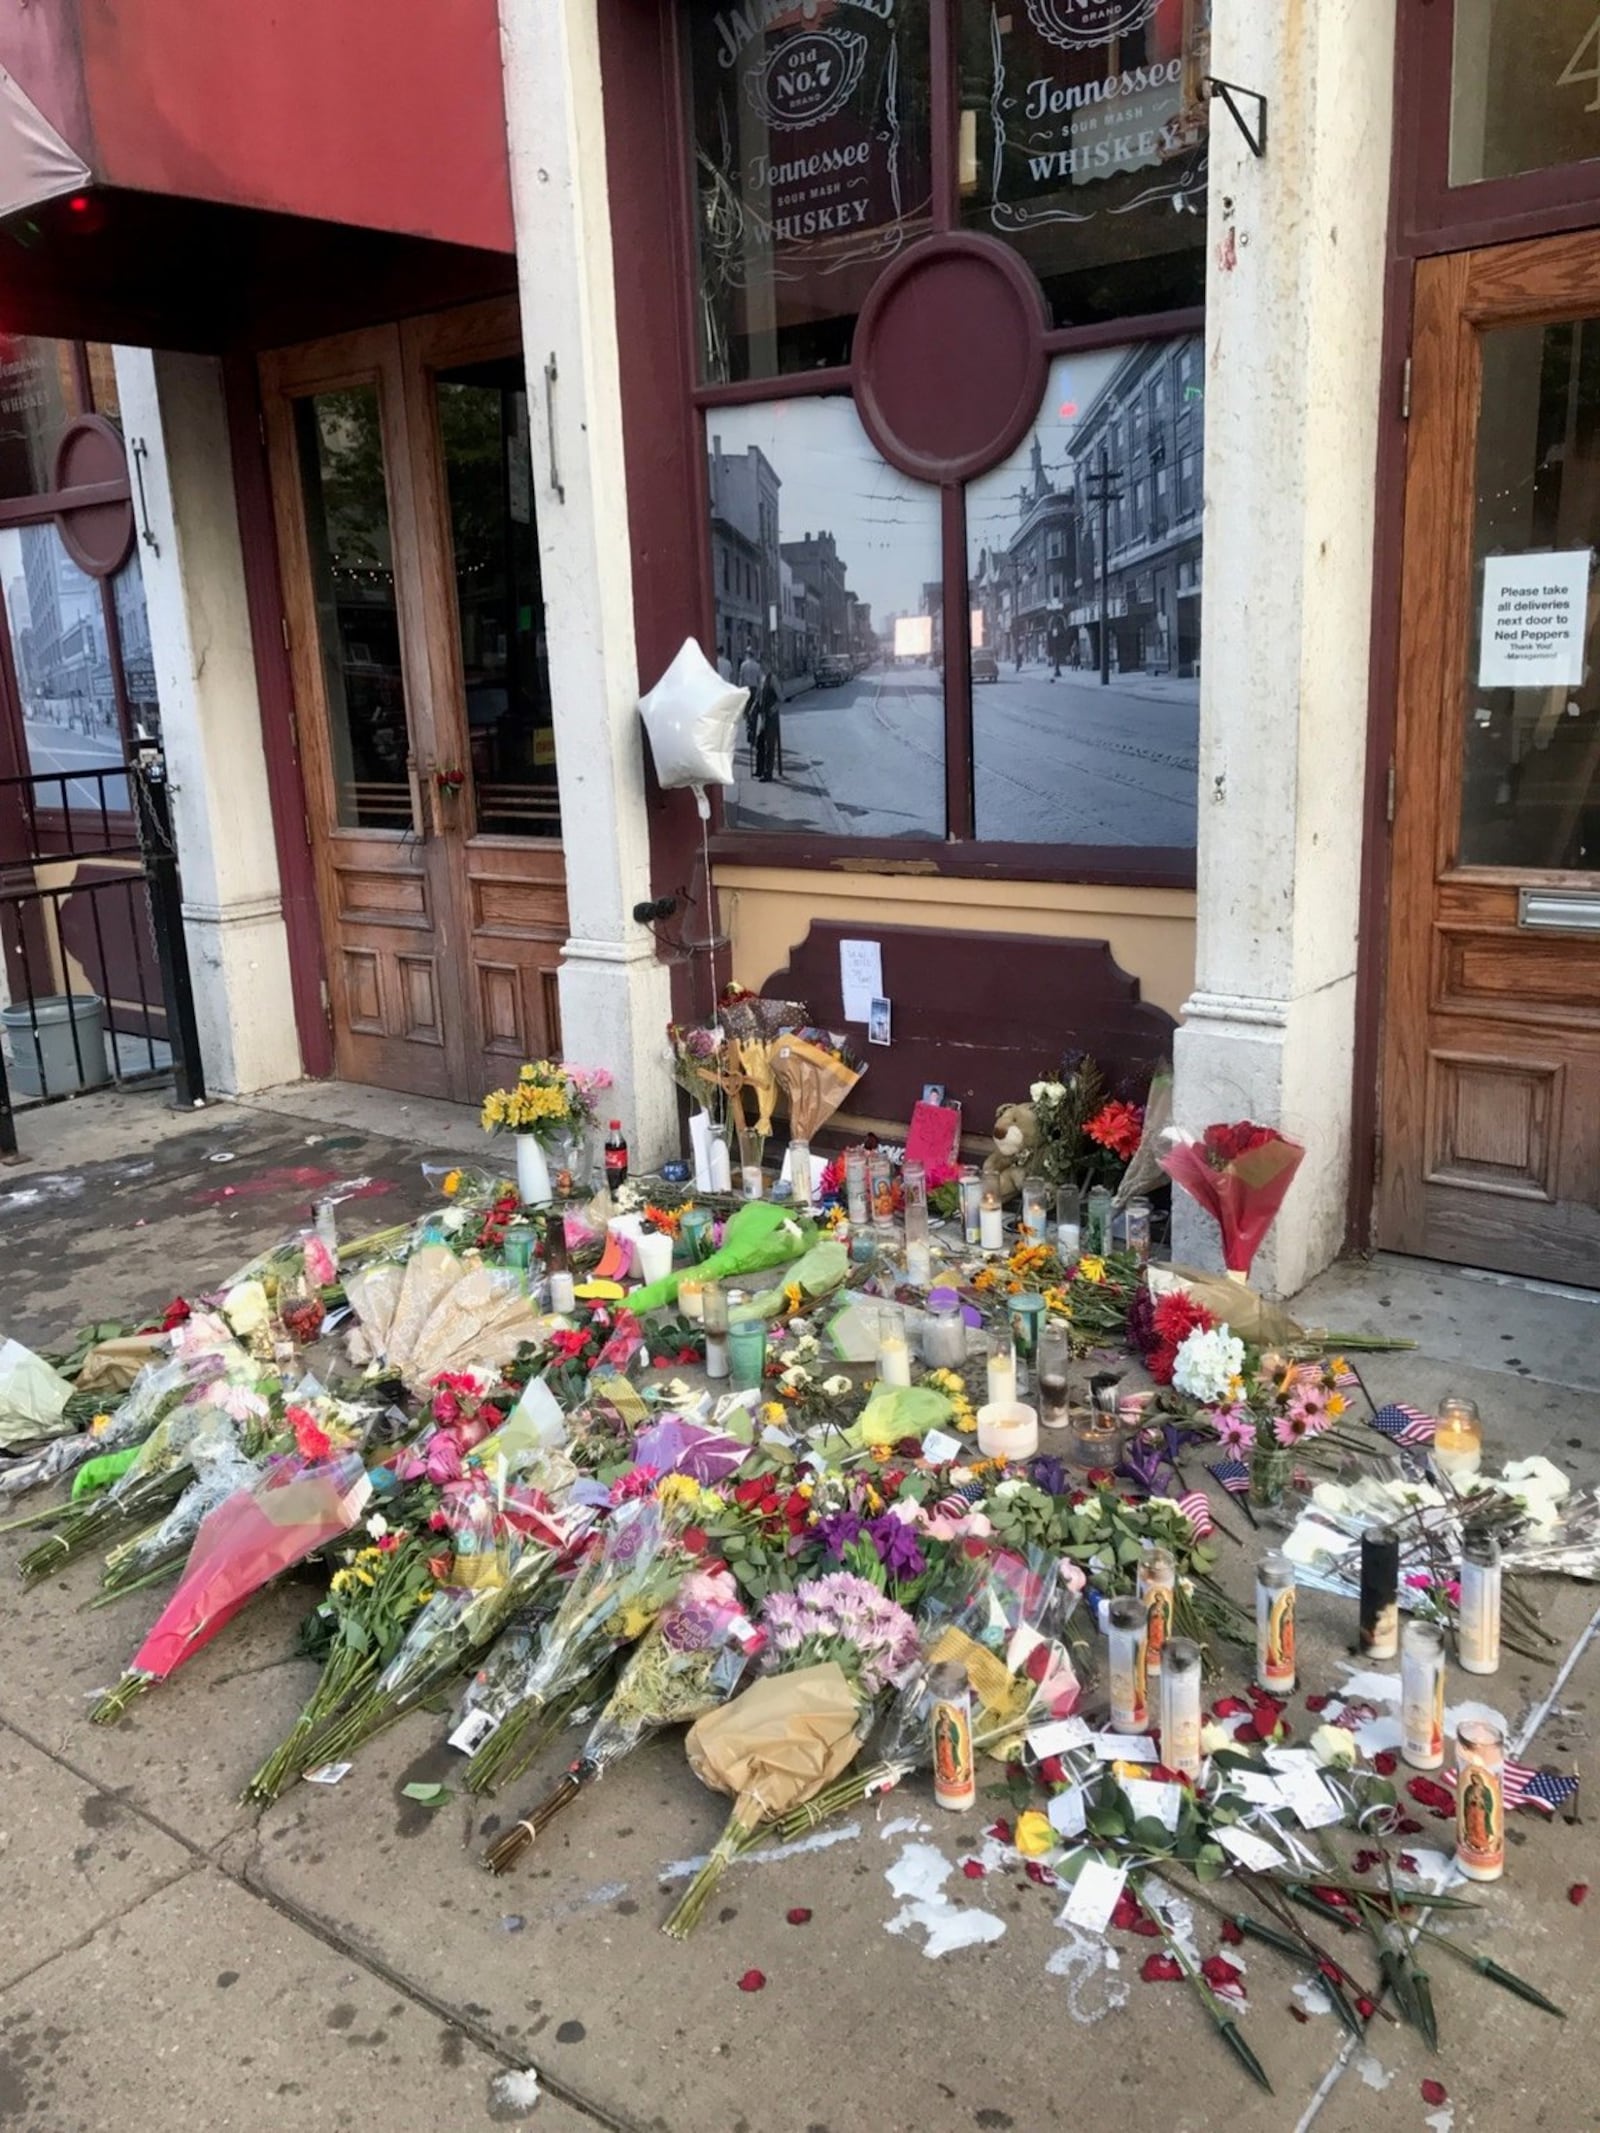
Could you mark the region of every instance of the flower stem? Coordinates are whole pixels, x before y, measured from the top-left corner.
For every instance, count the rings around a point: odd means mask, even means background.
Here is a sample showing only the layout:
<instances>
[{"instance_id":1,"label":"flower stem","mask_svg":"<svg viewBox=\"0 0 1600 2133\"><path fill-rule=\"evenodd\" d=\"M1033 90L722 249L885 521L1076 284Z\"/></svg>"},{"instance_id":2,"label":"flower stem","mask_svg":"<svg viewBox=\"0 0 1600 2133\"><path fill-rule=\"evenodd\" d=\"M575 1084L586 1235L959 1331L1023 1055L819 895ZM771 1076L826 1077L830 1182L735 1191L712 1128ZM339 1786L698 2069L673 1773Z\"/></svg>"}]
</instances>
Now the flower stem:
<instances>
[{"instance_id":1,"label":"flower stem","mask_svg":"<svg viewBox=\"0 0 1600 2133\"><path fill-rule=\"evenodd\" d=\"M676 1940L685 1940L693 1930L726 1869L746 1850L753 1847L760 1832L760 1825L747 1826L741 1819L743 1802L736 1804L710 1855L691 1881L661 1930Z\"/></svg>"}]
</instances>

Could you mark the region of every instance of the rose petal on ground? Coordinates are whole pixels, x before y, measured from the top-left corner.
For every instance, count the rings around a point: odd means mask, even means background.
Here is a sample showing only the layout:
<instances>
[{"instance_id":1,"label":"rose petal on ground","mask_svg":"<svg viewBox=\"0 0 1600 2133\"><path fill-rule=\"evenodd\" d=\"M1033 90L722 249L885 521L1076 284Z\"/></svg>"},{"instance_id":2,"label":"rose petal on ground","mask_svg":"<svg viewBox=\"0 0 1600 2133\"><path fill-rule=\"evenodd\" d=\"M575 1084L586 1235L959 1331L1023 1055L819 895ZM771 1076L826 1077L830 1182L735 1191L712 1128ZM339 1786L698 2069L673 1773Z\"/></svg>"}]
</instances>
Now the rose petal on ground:
<instances>
[{"instance_id":1,"label":"rose petal on ground","mask_svg":"<svg viewBox=\"0 0 1600 2133\"><path fill-rule=\"evenodd\" d=\"M739 1990L748 1993L757 1992L763 1989L767 1981L763 1971L752 1968L744 1973L737 1982Z\"/></svg>"},{"instance_id":2,"label":"rose petal on ground","mask_svg":"<svg viewBox=\"0 0 1600 2133\"><path fill-rule=\"evenodd\" d=\"M1166 1982L1181 1981L1183 1974L1181 1967L1175 1958L1165 1952L1148 1956L1141 1968L1141 1978L1146 1982Z\"/></svg>"},{"instance_id":3,"label":"rose petal on ground","mask_svg":"<svg viewBox=\"0 0 1600 2133\"><path fill-rule=\"evenodd\" d=\"M1570 1886L1568 1892L1568 1902L1575 1906L1581 1905L1585 1900L1589 1892L1589 1885L1584 1882L1577 1882Z\"/></svg>"},{"instance_id":4,"label":"rose petal on ground","mask_svg":"<svg viewBox=\"0 0 1600 2133\"><path fill-rule=\"evenodd\" d=\"M1447 2090L1441 2082L1432 2078L1422 2080L1420 2084L1420 2092L1424 2101L1434 2107L1442 2105L1448 2100Z\"/></svg>"},{"instance_id":5,"label":"rose petal on ground","mask_svg":"<svg viewBox=\"0 0 1600 2133\"><path fill-rule=\"evenodd\" d=\"M786 1913L786 1922L792 1925L803 1925L810 1922L813 1914L810 1908L797 1906L789 1909Z\"/></svg>"}]
</instances>

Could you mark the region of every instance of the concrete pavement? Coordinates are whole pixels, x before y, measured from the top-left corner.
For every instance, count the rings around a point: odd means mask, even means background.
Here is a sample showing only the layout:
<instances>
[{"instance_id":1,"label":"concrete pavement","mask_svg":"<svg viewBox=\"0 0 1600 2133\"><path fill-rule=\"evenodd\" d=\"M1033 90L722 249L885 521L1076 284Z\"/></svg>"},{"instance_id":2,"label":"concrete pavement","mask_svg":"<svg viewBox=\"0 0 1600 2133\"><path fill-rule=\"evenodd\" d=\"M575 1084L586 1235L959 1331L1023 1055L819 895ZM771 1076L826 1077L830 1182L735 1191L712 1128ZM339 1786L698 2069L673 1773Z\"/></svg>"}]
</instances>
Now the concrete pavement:
<instances>
[{"instance_id":1,"label":"concrete pavement","mask_svg":"<svg viewBox=\"0 0 1600 2133\"><path fill-rule=\"evenodd\" d=\"M1312 2128L1318 2133L1436 2133L1419 2082L1438 2077L1451 2096L1450 2133L1534 2126L1561 2133L1595 2124L1595 2042L1585 2018L1598 1910L1565 1901L1596 1863L1586 1829L1514 1817L1511 1868L1472 1932L1574 2012L1558 2025L1442 1960L1433 1967L1444 2051L1435 2061L1398 2028L1375 2025L1369 2054L1346 2054L1330 2016L1294 2019L1290 1973L1267 1950L1247 1952L1248 2034L1276 2084L1272 2098L1250 2089L1206 2032L1183 1988L1139 1982L1146 1944L1112 1935L1116 1959L1057 1920L1062 1900L998 1858L980 1881L960 1874L999 1806L942 1815L920 1780L788 1855L736 1868L694 1940L678 1948L656 1931L685 1869L723 1822L670 1738L631 1758L557 1823L516 1873L495 1882L477 1864L482 1842L561 1767L566 1743L502 1799L419 1807L401 1788L457 1774L439 1718L421 1713L366 1750L338 1788L300 1787L264 1813L237 1802L247 1773L289 1722L315 1677L293 1645L312 1587L268 1592L118 1729L87 1726L87 1697L114 1677L159 1604L148 1592L87 1613L96 1568L84 1561L34 1593L6 1580L0 1630L0 2127L26 2133L144 2133L182 2121L244 2133L380 2124L396 2133L457 2133L527 2115L501 2078L536 2066L544 2089L532 2123L685 2133L1034 2133L1086 2119L1140 2133ZM177 1120L153 1098L98 1097L23 1121L31 1160L0 1173L0 1332L48 1342L88 1316L139 1315L182 1288L206 1285L301 1217L328 1173L383 1188L344 1209L345 1224L395 1220L425 1201L409 1122L382 1134L383 1099L347 1124L335 1090L329 1119L226 1106ZM1595 1302L1390 1262L1338 1270L1307 1295L1303 1316L1412 1334L1418 1353L1369 1360L1372 1391L1425 1404L1456 1383L1479 1398L1496 1452L1548 1451L1583 1482L1597 1479ZM1595 1591L1558 1582L1542 1594L1559 1649L1548 1667L1512 1659L1485 1691L1529 1738L1528 1755L1593 1768ZM1310 1593L1301 1606L1306 1686L1327 1685L1349 1643L1348 1609ZM931 1957L928 1922L965 1913L997 1938ZM1225 1552L1227 1582L1245 1590L1250 1558Z\"/></svg>"}]
</instances>

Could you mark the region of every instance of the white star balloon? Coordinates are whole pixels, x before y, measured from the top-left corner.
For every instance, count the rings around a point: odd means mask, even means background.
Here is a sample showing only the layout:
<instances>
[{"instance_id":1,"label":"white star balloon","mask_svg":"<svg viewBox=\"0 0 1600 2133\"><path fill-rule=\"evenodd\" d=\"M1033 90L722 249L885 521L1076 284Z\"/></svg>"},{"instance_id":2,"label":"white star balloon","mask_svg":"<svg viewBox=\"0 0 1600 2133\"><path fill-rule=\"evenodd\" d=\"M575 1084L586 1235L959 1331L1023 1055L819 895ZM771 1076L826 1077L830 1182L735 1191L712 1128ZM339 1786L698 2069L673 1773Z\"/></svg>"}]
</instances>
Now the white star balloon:
<instances>
[{"instance_id":1,"label":"white star balloon","mask_svg":"<svg viewBox=\"0 0 1600 2133\"><path fill-rule=\"evenodd\" d=\"M709 817L708 786L734 784L733 752L735 732L748 700L749 690L722 679L693 638L688 638L658 683L640 700L639 708L650 738L658 779L663 789L694 787L701 818Z\"/></svg>"}]
</instances>

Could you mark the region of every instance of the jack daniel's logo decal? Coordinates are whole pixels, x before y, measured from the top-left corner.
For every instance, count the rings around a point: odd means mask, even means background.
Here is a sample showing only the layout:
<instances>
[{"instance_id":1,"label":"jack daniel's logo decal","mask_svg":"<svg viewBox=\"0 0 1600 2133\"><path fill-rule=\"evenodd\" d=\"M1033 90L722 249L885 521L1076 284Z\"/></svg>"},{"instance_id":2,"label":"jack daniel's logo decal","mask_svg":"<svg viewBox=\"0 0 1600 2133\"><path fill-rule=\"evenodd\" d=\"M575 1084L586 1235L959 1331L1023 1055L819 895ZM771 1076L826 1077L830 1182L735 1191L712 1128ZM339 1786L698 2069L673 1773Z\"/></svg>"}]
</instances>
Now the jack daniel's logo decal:
<instances>
[{"instance_id":1,"label":"jack daniel's logo decal","mask_svg":"<svg viewBox=\"0 0 1600 2133\"><path fill-rule=\"evenodd\" d=\"M1027 13L1036 31L1051 43L1071 49L1099 46L1114 37L1144 27L1156 13L1160 0L1025 0Z\"/></svg>"},{"instance_id":2,"label":"jack daniel's logo decal","mask_svg":"<svg viewBox=\"0 0 1600 2133\"><path fill-rule=\"evenodd\" d=\"M868 54L868 38L854 31L822 30L785 39L761 61L748 68L743 78L746 94L756 111L775 131L799 130L824 122L844 109L860 85Z\"/></svg>"}]
</instances>

